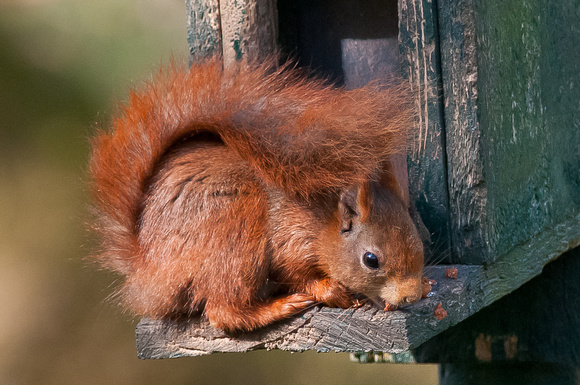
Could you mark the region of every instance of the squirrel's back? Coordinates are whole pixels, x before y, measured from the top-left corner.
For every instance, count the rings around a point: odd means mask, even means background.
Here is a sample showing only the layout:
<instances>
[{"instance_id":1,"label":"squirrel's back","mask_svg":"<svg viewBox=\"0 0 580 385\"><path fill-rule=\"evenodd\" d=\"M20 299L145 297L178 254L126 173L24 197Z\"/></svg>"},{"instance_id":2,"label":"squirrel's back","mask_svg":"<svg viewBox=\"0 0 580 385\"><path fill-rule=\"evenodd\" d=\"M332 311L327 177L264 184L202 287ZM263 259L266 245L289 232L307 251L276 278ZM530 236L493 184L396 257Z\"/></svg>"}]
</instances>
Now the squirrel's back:
<instances>
[{"instance_id":1,"label":"squirrel's back","mask_svg":"<svg viewBox=\"0 0 580 385\"><path fill-rule=\"evenodd\" d=\"M259 180L253 169L234 152L217 141L192 138L167 153L157 167L142 201L138 223L137 239L141 259L135 262L136 269L129 274L121 295L133 312L158 317L170 314L189 313L200 310L208 298L221 303L249 302L259 282L266 280L268 263L266 254L267 198ZM251 273L246 282L232 282L232 277L242 277Z\"/></svg>"},{"instance_id":2,"label":"squirrel's back","mask_svg":"<svg viewBox=\"0 0 580 385\"><path fill-rule=\"evenodd\" d=\"M320 80L307 79L302 72L283 66L277 69L273 59L261 65L242 64L235 70L224 71L220 60L213 59L195 64L187 71L175 65L160 71L156 78L138 91L131 92L129 102L121 108L110 130L103 130L93 139L90 169L93 179L93 194L97 216L95 230L100 234L103 245L99 259L107 266L124 273L130 271L130 261L138 254L136 240L136 225L145 190L161 158L177 142L200 132L211 132L253 166L264 179L292 194L307 195L327 189L340 188L365 181L388 155L405 147L412 116L404 88L398 85L379 90L373 87L349 91L335 88Z\"/></svg>"},{"instance_id":3,"label":"squirrel's back","mask_svg":"<svg viewBox=\"0 0 580 385\"><path fill-rule=\"evenodd\" d=\"M270 294L267 285L271 252L268 237L268 189L274 189L290 199L309 199L312 195L337 194L347 187L367 183L391 154L405 147L408 131L413 118L404 88L397 85L386 88L371 87L349 91L330 86L323 81L308 79L299 71L285 66L277 68L274 59L260 65L240 64L237 68L224 71L220 60L212 59L183 70L172 65L139 91L133 92L109 131L102 131L94 139L90 170L92 174L96 219L95 229L102 241L102 251L96 257L103 265L124 275L126 279L120 294L135 312L156 316L205 308L206 313L214 312L216 318L238 317L221 309L217 304L246 307ZM301 307L308 299L292 297L302 305L273 303L281 314ZM270 310L252 315L267 324Z\"/></svg>"}]
</instances>

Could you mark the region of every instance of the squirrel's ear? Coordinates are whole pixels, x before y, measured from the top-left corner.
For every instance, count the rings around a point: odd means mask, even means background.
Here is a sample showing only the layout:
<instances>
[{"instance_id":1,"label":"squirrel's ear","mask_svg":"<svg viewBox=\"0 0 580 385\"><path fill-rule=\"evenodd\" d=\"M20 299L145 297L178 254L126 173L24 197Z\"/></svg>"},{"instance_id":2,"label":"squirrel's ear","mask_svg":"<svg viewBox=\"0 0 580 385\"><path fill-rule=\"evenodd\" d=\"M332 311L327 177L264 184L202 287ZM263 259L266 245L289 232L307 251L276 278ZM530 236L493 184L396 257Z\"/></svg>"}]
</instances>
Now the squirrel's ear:
<instances>
[{"instance_id":1,"label":"squirrel's ear","mask_svg":"<svg viewBox=\"0 0 580 385\"><path fill-rule=\"evenodd\" d=\"M367 220L371 209L370 184L371 183L367 182L360 185L355 185L344 189L341 193L339 201L339 214L341 226L341 230L343 233L351 230L353 221L363 222Z\"/></svg>"},{"instance_id":2,"label":"squirrel's ear","mask_svg":"<svg viewBox=\"0 0 580 385\"><path fill-rule=\"evenodd\" d=\"M388 161L384 162L382 165L379 181L382 187L392 192L402 200L406 207L410 207L409 189L407 167L406 154L395 154L390 157Z\"/></svg>"},{"instance_id":3,"label":"squirrel's ear","mask_svg":"<svg viewBox=\"0 0 580 385\"><path fill-rule=\"evenodd\" d=\"M430 238L430 232L424 224L419 213L417 211L414 204L412 204L410 200L407 168L406 155L404 154L391 155L390 159L382 164L381 172L379 182L383 188L388 189L396 194L402 200L418 230L421 239L425 245L429 245L431 243Z\"/></svg>"}]
</instances>

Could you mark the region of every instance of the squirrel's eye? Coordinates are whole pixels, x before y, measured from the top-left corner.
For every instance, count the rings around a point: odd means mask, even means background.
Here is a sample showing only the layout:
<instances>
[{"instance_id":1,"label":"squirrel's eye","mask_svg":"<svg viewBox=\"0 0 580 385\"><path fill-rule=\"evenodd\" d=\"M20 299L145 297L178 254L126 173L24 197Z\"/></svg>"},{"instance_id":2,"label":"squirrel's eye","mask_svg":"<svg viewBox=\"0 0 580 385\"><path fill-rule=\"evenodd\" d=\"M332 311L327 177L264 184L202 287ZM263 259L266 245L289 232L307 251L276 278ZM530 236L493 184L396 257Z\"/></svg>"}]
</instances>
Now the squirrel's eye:
<instances>
[{"instance_id":1,"label":"squirrel's eye","mask_svg":"<svg viewBox=\"0 0 580 385\"><path fill-rule=\"evenodd\" d=\"M366 266L372 269L377 269L379 266L379 261L378 257L374 254L370 252L365 252L363 256L363 261Z\"/></svg>"}]
</instances>

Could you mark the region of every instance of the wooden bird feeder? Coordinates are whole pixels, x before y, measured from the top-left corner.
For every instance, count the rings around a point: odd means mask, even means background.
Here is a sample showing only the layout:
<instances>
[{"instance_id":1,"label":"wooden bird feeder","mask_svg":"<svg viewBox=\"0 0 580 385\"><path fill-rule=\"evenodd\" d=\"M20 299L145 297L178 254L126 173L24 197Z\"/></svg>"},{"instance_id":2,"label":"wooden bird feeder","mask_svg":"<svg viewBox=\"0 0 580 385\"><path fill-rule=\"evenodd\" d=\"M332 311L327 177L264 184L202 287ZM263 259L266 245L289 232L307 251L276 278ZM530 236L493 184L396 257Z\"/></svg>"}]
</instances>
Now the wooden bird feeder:
<instances>
[{"instance_id":1,"label":"wooden bird feeder","mask_svg":"<svg viewBox=\"0 0 580 385\"><path fill-rule=\"evenodd\" d=\"M431 235L431 260L438 264L426 268L426 275L437 281L431 296L404 310L387 312L368 306L350 310L316 307L294 318L251 333L228 335L209 326L202 318L179 322L143 319L136 328L139 358L166 358L267 349L334 351L351 352L360 360L449 363L441 375L452 383L476 363L536 362L547 366L543 372L553 370L552 364L566 365L566 376L580 365L580 251L570 251L541 283L530 283L522 297L505 296L540 274L547 264L580 244L580 28L580 8L575 0L564 0L555 4L535 0L517 3L467 0L332 1L280 0L188 0L188 38L192 60L216 54L223 55L225 65L245 58L259 59L277 51L348 88L355 88L398 71L409 81L419 115L416 121L417 136L408 152L409 186L413 201ZM553 338L576 347L534 345L538 334L528 327L541 317L543 328L553 331ZM533 302L536 285L544 292L556 282L560 282L551 299L537 293L540 303ZM444 319L433 314L440 303L446 314ZM449 268L458 269L456 278L445 277ZM542 312L551 308L552 320Z\"/></svg>"}]
</instances>

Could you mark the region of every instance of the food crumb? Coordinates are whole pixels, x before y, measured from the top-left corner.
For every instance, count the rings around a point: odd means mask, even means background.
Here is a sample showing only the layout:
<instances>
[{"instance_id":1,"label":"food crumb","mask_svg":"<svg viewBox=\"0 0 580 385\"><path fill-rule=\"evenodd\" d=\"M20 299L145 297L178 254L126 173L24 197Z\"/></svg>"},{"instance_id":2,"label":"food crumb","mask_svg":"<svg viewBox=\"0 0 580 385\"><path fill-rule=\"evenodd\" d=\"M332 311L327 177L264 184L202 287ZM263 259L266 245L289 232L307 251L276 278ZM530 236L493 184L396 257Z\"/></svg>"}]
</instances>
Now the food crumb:
<instances>
[{"instance_id":1,"label":"food crumb","mask_svg":"<svg viewBox=\"0 0 580 385\"><path fill-rule=\"evenodd\" d=\"M427 277L423 277L422 280L422 285L421 289L422 293L422 297L420 298L427 298L431 296L433 294L431 293L432 285L433 285L437 284L435 280L429 279Z\"/></svg>"},{"instance_id":2,"label":"food crumb","mask_svg":"<svg viewBox=\"0 0 580 385\"><path fill-rule=\"evenodd\" d=\"M428 297L430 292L431 292L431 285L424 283L422 285L422 298L426 298Z\"/></svg>"},{"instance_id":3,"label":"food crumb","mask_svg":"<svg viewBox=\"0 0 580 385\"><path fill-rule=\"evenodd\" d=\"M456 279L458 274L458 269L456 268L450 268L446 269L446 276L447 278Z\"/></svg>"},{"instance_id":4,"label":"food crumb","mask_svg":"<svg viewBox=\"0 0 580 385\"><path fill-rule=\"evenodd\" d=\"M442 307L442 303L440 302L439 302L436 307L433 314L438 320L443 320L447 315L447 314L446 310Z\"/></svg>"}]
</instances>

